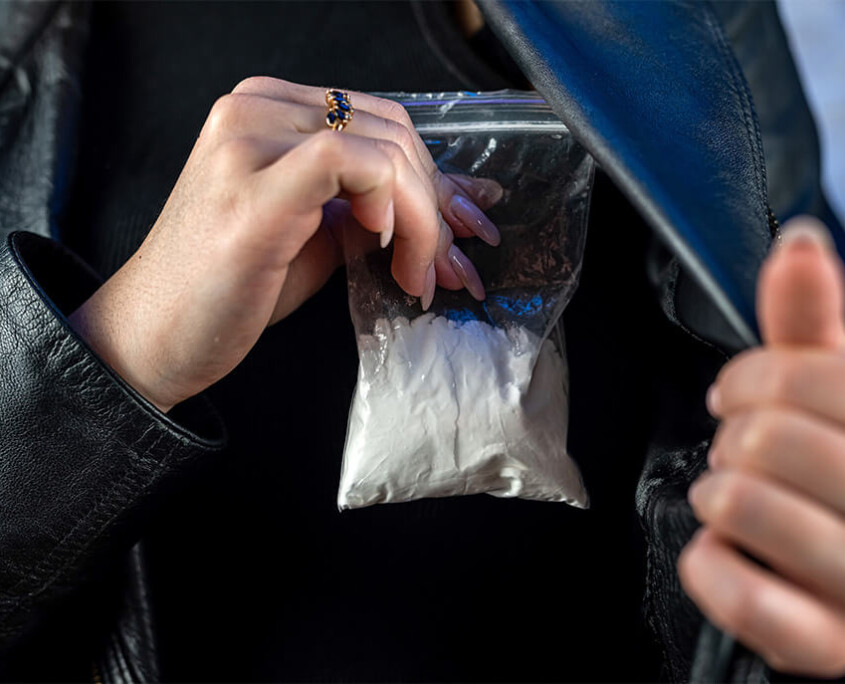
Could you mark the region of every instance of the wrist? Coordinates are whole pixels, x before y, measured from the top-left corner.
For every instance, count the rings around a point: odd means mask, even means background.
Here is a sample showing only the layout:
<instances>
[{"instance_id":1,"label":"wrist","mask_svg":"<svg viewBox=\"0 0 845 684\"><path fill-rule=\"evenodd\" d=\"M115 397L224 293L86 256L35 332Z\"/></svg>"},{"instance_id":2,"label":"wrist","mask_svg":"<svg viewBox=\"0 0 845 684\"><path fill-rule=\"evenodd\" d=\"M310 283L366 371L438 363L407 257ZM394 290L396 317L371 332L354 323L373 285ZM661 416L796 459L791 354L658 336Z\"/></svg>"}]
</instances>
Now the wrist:
<instances>
[{"instance_id":1,"label":"wrist","mask_svg":"<svg viewBox=\"0 0 845 684\"><path fill-rule=\"evenodd\" d=\"M126 321L114 315L115 307L109 305L108 282L89 298L85 303L69 316L68 321L74 330L100 358L108 366L139 394L165 414L179 401L168 395L157 373L148 371L148 363L140 362L136 339L134 344L127 344L126 339L132 339L133 335L126 335Z\"/></svg>"}]
</instances>

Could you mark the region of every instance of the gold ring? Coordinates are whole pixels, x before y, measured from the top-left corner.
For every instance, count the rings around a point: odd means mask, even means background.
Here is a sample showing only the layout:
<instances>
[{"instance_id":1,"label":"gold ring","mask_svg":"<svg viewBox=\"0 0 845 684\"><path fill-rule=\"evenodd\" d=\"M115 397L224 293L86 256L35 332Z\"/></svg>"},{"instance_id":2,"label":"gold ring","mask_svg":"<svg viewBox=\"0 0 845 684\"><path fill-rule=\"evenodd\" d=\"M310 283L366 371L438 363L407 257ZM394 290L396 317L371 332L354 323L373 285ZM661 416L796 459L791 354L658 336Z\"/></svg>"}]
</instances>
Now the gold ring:
<instances>
[{"instance_id":1,"label":"gold ring","mask_svg":"<svg viewBox=\"0 0 845 684\"><path fill-rule=\"evenodd\" d=\"M326 93L326 101L328 108L326 119L327 126L333 130L342 131L344 127L348 125L354 115L354 110L351 104L347 93L334 89L329 89Z\"/></svg>"}]
</instances>

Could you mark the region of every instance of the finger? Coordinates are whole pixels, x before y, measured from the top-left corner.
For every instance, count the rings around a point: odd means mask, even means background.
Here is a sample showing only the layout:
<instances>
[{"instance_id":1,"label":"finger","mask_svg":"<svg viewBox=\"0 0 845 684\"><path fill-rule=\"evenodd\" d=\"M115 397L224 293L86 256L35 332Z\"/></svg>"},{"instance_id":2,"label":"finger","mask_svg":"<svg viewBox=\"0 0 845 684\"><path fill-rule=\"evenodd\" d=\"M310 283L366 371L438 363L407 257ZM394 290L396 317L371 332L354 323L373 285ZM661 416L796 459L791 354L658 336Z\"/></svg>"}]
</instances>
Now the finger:
<instances>
[{"instance_id":1,"label":"finger","mask_svg":"<svg viewBox=\"0 0 845 684\"><path fill-rule=\"evenodd\" d=\"M216 104L213 114L219 136L252 136L269 138L290 137L289 128L304 133L312 133L325 130L325 106L317 107L240 92L224 97ZM402 173L403 162L399 161L400 175L406 180L398 185L402 194L428 192L432 203L436 201L434 186L421 167L414 147L413 136L405 127L393 121L358 111L356 115L355 134L375 140L387 140L403 150L410 165L415 167L416 179L408 172ZM438 245L435 260L436 282L449 289L459 289L468 281L473 289L473 296L478 297L483 290L476 272L461 251L449 253L453 236L448 226L440 221ZM401 250L394 258L396 272L401 273L407 269ZM393 234L389 229L382 232L382 247L386 246ZM404 204L400 197L399 210L401 217Z\"/></svg>"},{"instance_id":2,"label":"finger","mask_svg":"<svg viewBox=\"0 0 845 684\"><path fill-rule=\"evenodd\" d=\"M388 141L368 139L345 133L340 134L329 130L313 135L300 134L303 142L261 173L264 179L260 182L255 202L261 206L267 205L269 214L284 215L296 212L313 216L328 201L342 191L348 194L353 215L367 229L373 232L389 231L394 214L395 245L392 271L399 285L407 292L415 296L422 296L428 272L433 263L439 235L439 223L434 206L408 163L403 151ZM297 237L299 250L305 244Z\"/></svg>"},{"instance_id":3,"label":"finger","mask_svg":"<svg viewBox=\"0 0 845 684\"><path fill-rule=\"evenodd\" d=\"M766 408L727 415L717 432L707 459L712 470L735 469L770 478L791 488L845 515L845 490L842 485L845 480L845 434L839 429L807 413L777 408Z\"/></svg>"},{"instance_id":4,"label":"finger","mask_svg":"<svg viewBox=\"0 0 845 684\"><path fill-rule=\"evenodd\" d=\"M832 241L824 225L812 217L800 217L788 222L783 233L783 243L767 260L761 272L758 294L758 308L764 341L768 344L794 346L817 346L829 349L845 349L845 324L843 318L845 303L841 261L834 251Z\"/></svg>"},{"instance_id":5,"label":"finger","mask_svg":"<svg viewBox=\"0 0 845 684\"><path fill-rule=\"evenodd\" d=\"M296 134L299 143L256 175L241 202L255 219L251 222L258 237L264 237L265 241L257 244L268 247L268 253L280 255L286 267L314 234L322 219L323 206L343 191L348 194L359 222L372 233L389 230L397 172L392 159L381 149L353 136L339 136L330 131L313 137Z\"/></svg>"},{"instance_id":6,"label":"finger","mask_svg":"<svg viewBox=\"0 0 845 684\"><path fill-rule=\"evenodd\" d=\"M271 325L286 317L320 290L343 262L343 255L340 247L327 228L321 227L306 243L291 263L281 292L270 320Z\"/></svg>"},{"instance_id":7,"label":"finger","mask_svg":"<svg viewBox=\"0 0 845 684\"><path fill-rule=\"evenodd\" d=\"M811 413L821 418L845 425L845 355L837 354L808 348L778 347L774 348L759 348L744 352L735 358L721 370L708 397L708 404L714 415L720 416L761 407L790 407Z\"/></svg>"},{"instance_id":8,"label":"finger","mask_svg":"<svg viewBox=\"0 0 845 684\"><path fill-rule=\"evenodd\" d=\"M504 188L496 180L485 178L476 178L468 176L456 174L445 174L445 176L466 193L469 198L481 209L485 210L495 205L501 200L504 195Z\"/></svg>"},{"instance_id":9,"label":"finger","mask_svg":"<svg viewBox=\"0 0 845 684\"><path fill-rule=\"evenodd\" d=\"M486 296L485 290L481 279L476 269L470 260L457 245L451 245L448 253L448 257L454 271L467 291L478 301L483 301Z\"/></svg>"},{"instance_id":10,"label":"finger","mask_svg":"<svg viewBox=\"0 0 845 684\"><path fill-rule=\"evenodd\" d=\"M689 497L697 518L724 539L738 545L776 570L816 594L830 598L840 606L845 608L845 523L832 511L813 500L770 480L735 470L721 470L703 475L691 487Z\"/></svg>"},{"instance_id":11,"label":"finger","mask_svg":"<svg viewBox=\"0 0 845 684\"><path fill-rule=\"evenodd\" d=\"M441 228L435 263L437 282L442 287L452 290L458 290L465 287L470 294L478 301L483 301L486 295L480 276L472 263L459 247L453 243L453 235L451 229L441 217L440 222Z\"/></svg>"},{"instance_id":12,"label":"finger","mask_svg":"<svg viewBox=\"0 0 845 684\"><path fill-rule=\"evenodd\" d=\"M225 96L216 103L212 115L215 124L211 135L218 135L222 138L249 137L286 140L290 135L290 130L306 133L314 133L326 130L324 108L242 93ZM451 216L450 226L460 238L479 235L492 244L499 244L499 231L476 206L464 196L464 191L448 177L436 173L437 188L419 160L413 142L416 133L393 121L359 111L355 113L354 126L350 124L344 131L363 137L392 142L404 151L419 180L419 186L429 193L432 202L438 202L441 207L449 207L453 201L461 204L457 214L463 219L455 218L455 211L449 209L447 213ZM495 181L484 180L476 185L470 180L465 185L473 188L474 192L489 199L495 196L495 186L502 190ZM448 244L437 253L442 264L448 264ZM440 286L450 287L449 276L443 281L438 278ZM449 267L444 273L452 273Z\"/></svg>"},{"instance_id":13,"label":"finger","mask_svg":"<svg viewBox=\"0 0 845 684\"><path fill-rule=\"evenodd\" d=\"M325 96L327 88L310 86L268 77L252 77L243 81L236 86L232 93L250 94L322 108L326 112ZM414 126L405 108L397 102L355 91L345 91L356 112L353 121L360 110L384 119L389 119L413 131ZM414 146L422 167L430 177L436 170L436 166L419 136L415 134Z\"/></svg>"},{"instance_id":14,"label":"finger","mask_svg":"<svg viewBox=\"0 0 845 684\"><path fill-rule=\"evenodd\" d=\"M680 555L678 566L680 580L685 590L705 614L718 626L764 657L771 666L781 671L807 676L837 677L845 672L845 623L841 615L804 591L758 566L724 543L710 529L701 530Z\"/></svg>"},{"instance_id":15,"label":"finger","mask_svg":"<svg viewBox=\"0 0 845 684\"><path fill-rule=\"evenodd\" d=\"M436 254L434 263L435 267L436 279L437 284L446 289L453 290L459 290L464 287L464 283L455 269L449 256L453 243L454 236L451 230L442 217L438 215L440 230Z\"/></svg>"},{"instance_id":16,"label":"finger","mask_svg":"<svg viewBox=\"0 0 845 684\"><path fill-rule=\"evenodd\" d=\"M435 179L435 189L438 205L444 218L458 237L464 237L477 236L492 246L498 246L502 240L498 229L495 225L467 195L461 186L454 182L453 178L439 173ZM465 181L464 185L471 185Z\"/></svg>"},{"instance_id":17,"label":"finger","mask_svg":"<svg viewBox=\"0 0 845 684\"><path fill-rule=\"evenodd\" d=\"M224 130L228 136L263 136L273 139L279 131L288 128L304 133L315 133L327 130L325 101L315 105L256 94L238 92L220 98L214 107L210 116L214 118L216 130ZM344 128L345 132L368 138L389 140L402 148L420 177L430 182L432 171L431 164L425 164L421 158L415 142L418 137L413 128L409 129L394 120L384 118L356 108L352 121ZM433 198L435 189L430 185ZM423 150L429 159L427 151Z\"/></svg>"},{"instance_id":18,"label":"finger","mask_svg":"<svg viewBox=\"0 0 845 684\"><path fill-rule=\"evenodd\" d=\"M495 181L457 184L444 177L437 168L425 144L418 134L405 108L397 102L350 90L347 95L355 110L355 114L345 130L355 134L392 140L402 147L421 177L428 179L434 186L440 211L457 236L464 237L475 235L492 245L498 245L500 241L498 230L475 204L472 198L477 195L492 204L499 199ZM303 127L313 131L325 127L325 88L319 88L266 77L253 77L242 82L232 91L236 95L255 95L274 100L313 107L307 122L303 122ZM464 186L474 186L474 192L468 191Z\"/></svg>"}]
</instances>

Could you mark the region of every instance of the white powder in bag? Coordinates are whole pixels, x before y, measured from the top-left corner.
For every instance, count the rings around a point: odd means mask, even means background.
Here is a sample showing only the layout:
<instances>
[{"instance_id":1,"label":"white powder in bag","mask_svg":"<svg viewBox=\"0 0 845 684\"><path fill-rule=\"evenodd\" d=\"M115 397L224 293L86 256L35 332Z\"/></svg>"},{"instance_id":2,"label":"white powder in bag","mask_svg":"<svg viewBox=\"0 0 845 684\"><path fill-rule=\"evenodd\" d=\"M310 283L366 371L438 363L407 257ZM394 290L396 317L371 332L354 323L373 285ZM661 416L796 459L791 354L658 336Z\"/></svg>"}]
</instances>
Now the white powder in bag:
<instances>
[{"instance_id":1,"label":"white powder in bag","mask_svg":"<svg viewBox=\"0 0 845 684\"><path fill-rule=\"evenodd\" d=\"M568 381L567 367L551 340L543 341L522 327L498 328L481 321L458 322L428 313L409 322L407 318L377 320L373 334L358 339L360 359L358 381L350 413L338 499L339 509L433 497L485 493L497 496L565 502L586 509L589 500L577 466L567 453Z\"/></svg>"}]
</instances>

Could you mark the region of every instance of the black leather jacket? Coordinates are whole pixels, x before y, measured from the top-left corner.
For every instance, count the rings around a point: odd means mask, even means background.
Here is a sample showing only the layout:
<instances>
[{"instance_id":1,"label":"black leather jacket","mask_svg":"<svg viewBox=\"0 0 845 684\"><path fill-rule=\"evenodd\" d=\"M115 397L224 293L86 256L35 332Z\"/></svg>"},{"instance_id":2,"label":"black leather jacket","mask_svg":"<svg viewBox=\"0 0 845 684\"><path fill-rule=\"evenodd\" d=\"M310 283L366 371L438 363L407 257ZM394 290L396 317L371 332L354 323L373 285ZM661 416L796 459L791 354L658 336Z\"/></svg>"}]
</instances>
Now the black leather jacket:
<instances>
[{"instance_id":1,"label":"black leather jacket","mask_svg":"<svg viewBox=\"0 0 845 684\"><path fill-rule=\"evenodd\" d=\"M75 256L50 238L52 222L64 199L79 96L77 81L88 10L84 2L0 2L0 470L0 642L13 649L40 626L41 612L60 602L76 602L93 580L120 582L123 598L108 625L82 625L109 632L96 661L101 678L112 681L158 679L154 632L148 613L141 543L145 514L165 491L169 480L223 447L224 428L204 398L189 400L165 417L123 382L69 328L66 318L98 285L97 277ZM819 188L819 143L772 3L549 3L497 0L482 5L486 18L520 66L672 251L656 250L651 269L667 315L686 332L729 353L754 342L753 285L773 232L772 210L781 220L802 212L815 214L839 230ZM650 621L665 649L669 677L687 679L701 618L678 589L673 562L696 526L684 496L689 483L702 469L712 422L693 422L666 407L667 428L656 439L641 478L637 504L649 546L647 604ZM730 676L738 681L765 678L758 660L740 658ZM704 638L695 657L705 663L712 655L712 645Z\"/></svg>"}]
</instances>

